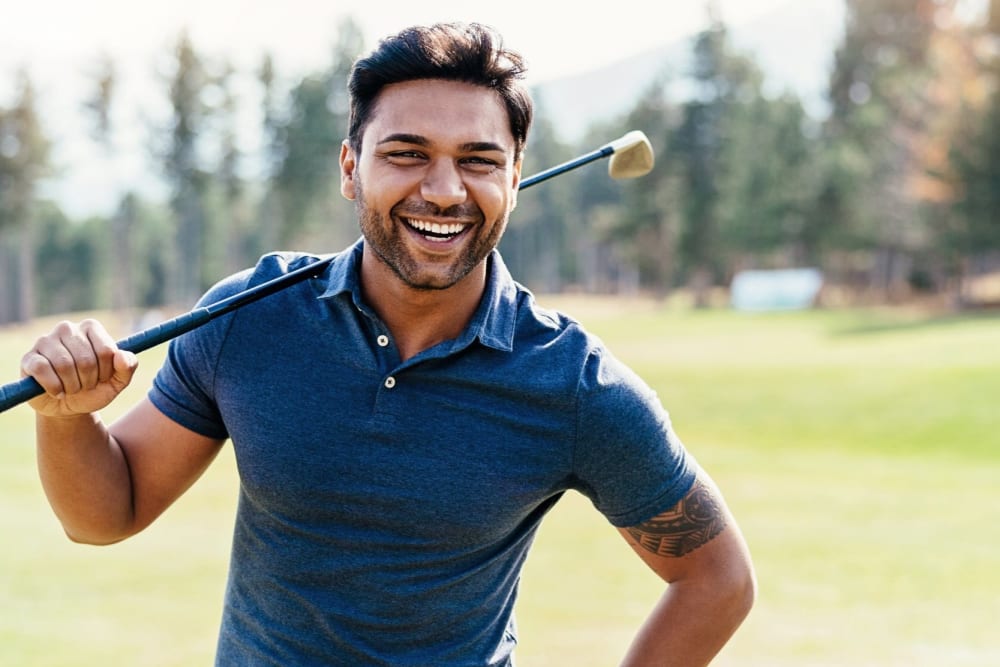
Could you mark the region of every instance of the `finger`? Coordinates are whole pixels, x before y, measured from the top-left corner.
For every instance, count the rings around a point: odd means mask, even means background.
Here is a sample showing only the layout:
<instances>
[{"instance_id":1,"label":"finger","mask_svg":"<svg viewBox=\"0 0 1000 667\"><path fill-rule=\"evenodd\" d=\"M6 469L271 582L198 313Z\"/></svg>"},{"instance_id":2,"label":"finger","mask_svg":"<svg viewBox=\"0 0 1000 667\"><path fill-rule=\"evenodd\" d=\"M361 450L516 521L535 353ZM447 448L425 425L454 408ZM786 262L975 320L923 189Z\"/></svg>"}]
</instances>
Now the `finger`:
<instances>
[{"instance_id":1,"label":"finger","mask_svg":"<svg viewBox=\"0 0 1000 667\"><path fill-rule=\"evenodd\" d=\"M80 329L87 337L96 359L97 365L97 382L107 382L115 374L114 359L118 349L115 341L100 322L96 320L89 319L81 322Z\"/></svg>"},{"instance_id":2,"label":"finger","mask_svg":"<svg viewBox=\"0 0 1000 667\"><path fill-rule=\"evenodd\" d=\"M76 363L72 353L62 341L73 336L74 325L65 321L59 323L51 333L38 339L33 347L22 359L22 371L34 377L52 395L78 391L80 386Z\"/></svg>"},{"instance_id":3,"label":"finger","mask_svg":"<svg viewBox=\"0 0 1000 667\"><path fill-rule=\"evenodd\" d=\"M59 341L71 356L77 377L77 382L81 390L91 389L97 385L99 373L97 355L88 337L77 325L73 325L68 332L61 333ZM67 391L73 392L72 388L67 384Z\"/></svg>"},{"instance_id":4,"label":"finger","mask_svg":"<svg viewBox=\"0 0 1000 667\"><path fill-rule=\"evenodd\" d=\"M21 362L21 374L26 377L30 376L36 380L46 393L59 399L65 392L65 388L62 379L47 356L37 350L38 345L36 341L36 347L23 356Z\"/></svg>"},{"instance_id":5,"label":"finger","mask_svg":"<svg viewBox=\"0 0 1000 667\"><path fill-rule=\"evenodd\" d=\"M130 382L138 366L138 360L136 355L132 352L118 349L113 357L113 374L110 380L118 392L125 388Z\"/></svg>"}]
</instances>

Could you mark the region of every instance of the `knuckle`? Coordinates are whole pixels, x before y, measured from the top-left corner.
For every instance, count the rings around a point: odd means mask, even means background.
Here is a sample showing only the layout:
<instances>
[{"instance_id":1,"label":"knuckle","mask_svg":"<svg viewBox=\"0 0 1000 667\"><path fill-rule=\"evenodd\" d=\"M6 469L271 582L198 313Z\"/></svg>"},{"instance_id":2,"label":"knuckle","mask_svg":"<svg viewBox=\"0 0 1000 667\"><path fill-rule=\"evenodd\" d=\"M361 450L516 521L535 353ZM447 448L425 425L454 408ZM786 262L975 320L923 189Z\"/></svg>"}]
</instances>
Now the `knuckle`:
<instances>
[{"instance_id":1,"label":"knuckle","mask_svg":"<svg viewBox=\"0 0 1000 667\"><path fill-rule=\"evenodd\" d=\"M49 365L47 360L40 354L33 350L23 355L21 362L21 367L24 372L29 375L36 375Z\"/></svg>"},{"instance_id":2,"label":"knuckle","mask_svg":"<svg viewBox=\"0 0 1000 667\"><path fill-rule=\"evenodd\" d=\"M21 369L24 375L35 378L47 391L56 391L61 389L62 383L60 376L59 371L47 356L46 356L34 350L24 355L21 362Z\"/></svg>"},{"instance_id":3,"label":"knuckle","mask_svg":"<svg viewBox=\"0 0 1000 667\"><path fill-rule=\"evenodd\" d=\"M98 320L91 318L86 318L79 323L80 330L86 332L99 332L103 331L103 326Z\"/></svg>"},{"instance_id":4,"label":"knuckle","mask_svg":"<svg viewBox=\"0 0 1000 667\"><path fill-rule=\"evenodd\" d=\"M100 321L92 318L88 318L81 321L79 326L81 334L88 339L93 346L95 350L102 351L113 347L113 343L104 326Z\"/></svg>"},{"instance_id":5,"label":"knuckle","mask_svg":"<svg viewBox=\"0 0 1000 667\"><path fill-rule=\"evenodd\" d=\"M71 321L65 320L61 320L54 326L53 333L57 336L64 336L73 335L77 329L77 325Z\"/></svg>"}]
</instances>

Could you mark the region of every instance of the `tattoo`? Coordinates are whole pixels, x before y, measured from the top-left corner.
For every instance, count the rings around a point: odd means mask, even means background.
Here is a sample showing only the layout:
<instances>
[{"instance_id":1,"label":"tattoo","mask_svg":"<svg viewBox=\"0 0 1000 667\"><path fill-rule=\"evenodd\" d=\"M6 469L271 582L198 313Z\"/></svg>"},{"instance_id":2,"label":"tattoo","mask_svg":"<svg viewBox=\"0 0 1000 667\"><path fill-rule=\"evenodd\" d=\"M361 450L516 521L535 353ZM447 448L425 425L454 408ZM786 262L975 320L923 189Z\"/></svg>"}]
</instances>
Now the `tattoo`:
<instances>
[{"instance_id":1,"label":"tattoo","mask_svg":"<svg viewBox=\"0 0 1000 667\"><path fill-rule=\"evenodd\" d=\"M629 535L644 549L662 556L679 557L694 551L720 534L726 525L725 517L719 502L710 488L697 479L687 495L672 508L643 523L626 529Z\"/></svg>"}]
</instances>

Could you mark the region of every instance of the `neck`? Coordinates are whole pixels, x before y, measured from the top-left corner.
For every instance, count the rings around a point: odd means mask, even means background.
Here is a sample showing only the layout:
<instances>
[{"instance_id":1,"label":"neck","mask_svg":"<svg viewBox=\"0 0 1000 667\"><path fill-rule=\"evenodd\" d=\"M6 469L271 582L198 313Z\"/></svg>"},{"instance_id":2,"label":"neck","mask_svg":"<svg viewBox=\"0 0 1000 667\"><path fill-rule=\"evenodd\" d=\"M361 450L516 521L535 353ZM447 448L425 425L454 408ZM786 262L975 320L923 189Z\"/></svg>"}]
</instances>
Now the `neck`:
<instances>
[{"instance_id":1,"label":"neck","mask_svg":"<svg viewBox=\"0 0 1000 667\"><path fill-rule=\"evenodd\" d=\"M361 269L361 286L365 299L389 329L404 361L437 344L457 337L465 328L476 311L486 285L486 260L482 262L458 283L446 289L432 290L415 289L402 282L391 269L382 262L365 246Z\"/></svg>"}]
</instances>

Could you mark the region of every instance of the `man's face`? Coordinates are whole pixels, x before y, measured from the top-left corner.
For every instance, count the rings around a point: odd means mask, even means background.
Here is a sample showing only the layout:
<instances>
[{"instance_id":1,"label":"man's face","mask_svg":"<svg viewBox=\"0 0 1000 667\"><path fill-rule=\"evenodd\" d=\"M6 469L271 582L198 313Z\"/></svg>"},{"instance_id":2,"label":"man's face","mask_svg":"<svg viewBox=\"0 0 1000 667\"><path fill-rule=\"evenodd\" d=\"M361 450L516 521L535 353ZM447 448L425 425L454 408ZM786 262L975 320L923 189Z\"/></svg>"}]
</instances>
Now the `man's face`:
<instances>
[{"instance_id":1,"label":"man's face","mask_svg":"<svg viewBox=\"0 0 1000 667\"><path fill-rule=\"evenodd\" d=\"M498 94L487 88L459 82L429 79L389 85L380 94L371 120L363 134L361 154L356 154L345 142L341 154L341 189L345 197L356 200L360 226L369 249L409 287L420 289L444 289L453 286L478 266L498 243L515 202L520 171L506 111Z\"/></svg>"}]
</instances>

